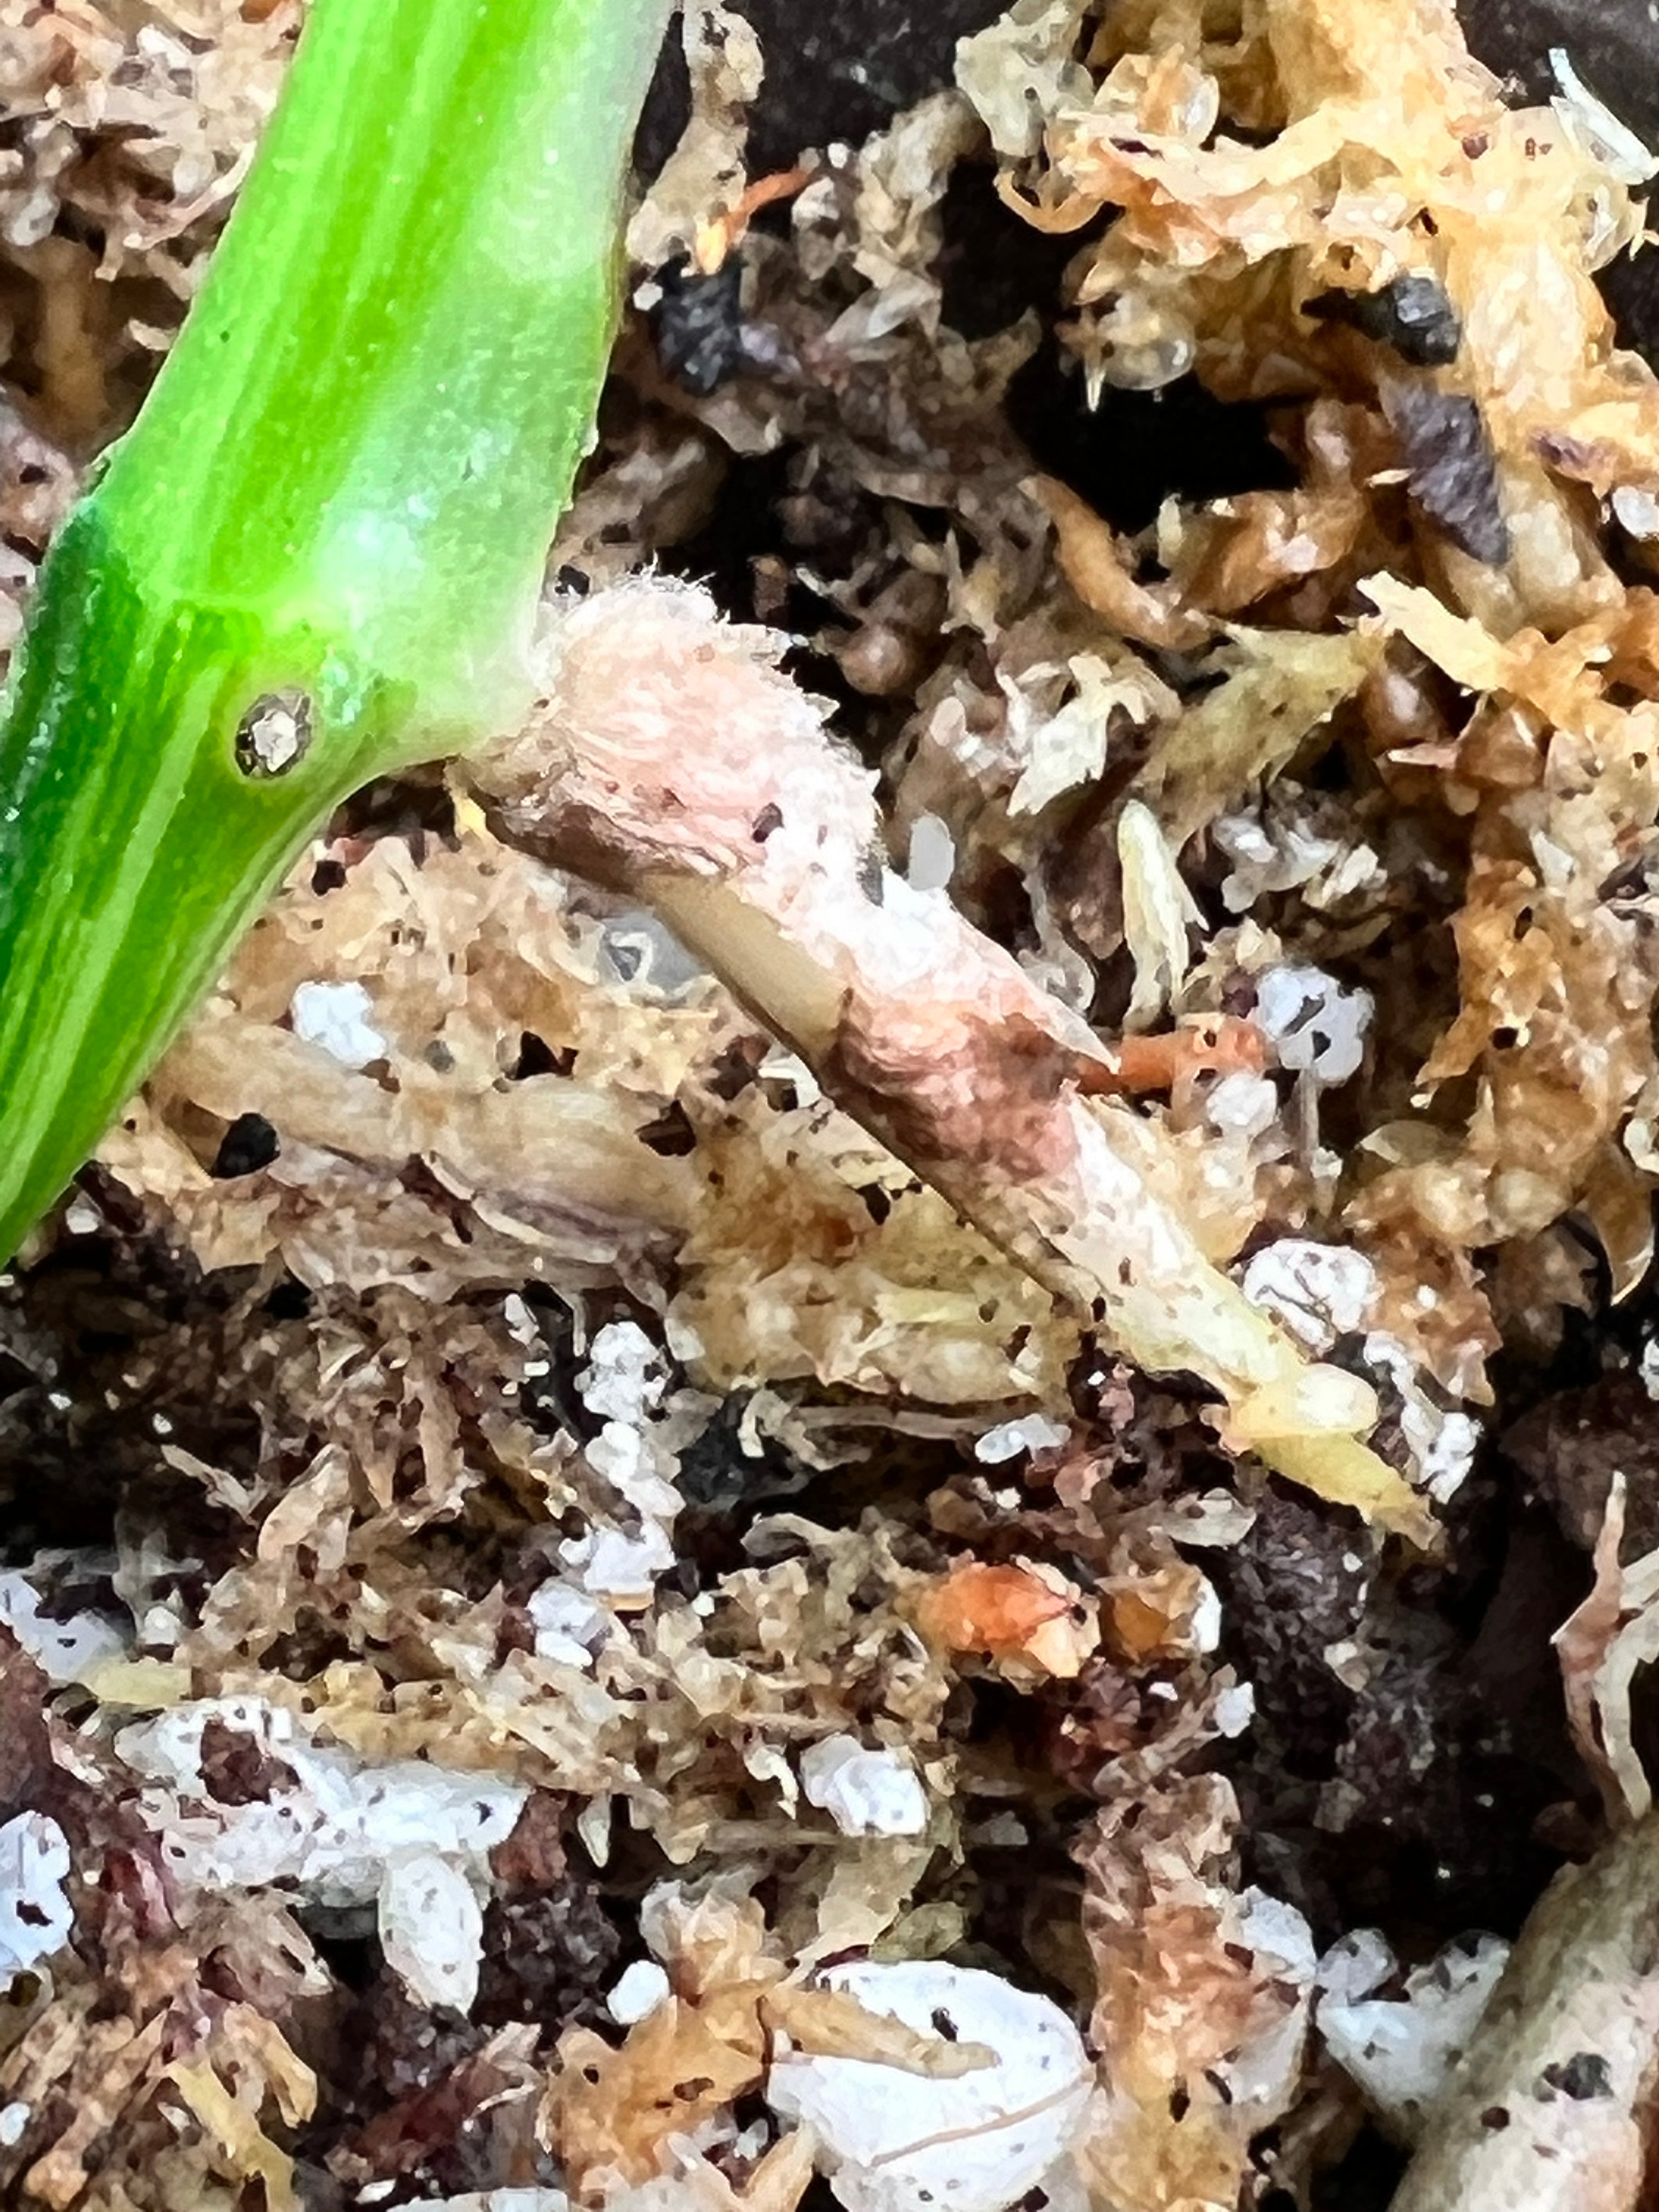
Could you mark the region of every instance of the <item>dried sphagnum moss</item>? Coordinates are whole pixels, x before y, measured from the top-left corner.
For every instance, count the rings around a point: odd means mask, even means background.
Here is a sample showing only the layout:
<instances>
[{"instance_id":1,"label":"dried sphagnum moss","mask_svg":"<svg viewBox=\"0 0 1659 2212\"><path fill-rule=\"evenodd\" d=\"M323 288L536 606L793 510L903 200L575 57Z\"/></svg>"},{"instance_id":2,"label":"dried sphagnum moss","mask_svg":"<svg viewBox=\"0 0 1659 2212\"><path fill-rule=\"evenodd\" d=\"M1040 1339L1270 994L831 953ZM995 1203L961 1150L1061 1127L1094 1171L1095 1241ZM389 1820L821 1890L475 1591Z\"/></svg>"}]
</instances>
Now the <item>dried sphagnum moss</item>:
<instances>
[{"instance_id":1,"label":"dried sphagnum moss","mask_svg":"<svg viewBox=\"0 0 1659 2212\"><path fill-rule=\"evenodd\" d=\"M1206 1560L1250 1532L1189 1400L1135 1382L1079 1313L968 1228L690 963L638 899L528 860L435 786L360 806L310 854L41 1247L52 1264L15 1293L8 1347L64 1403L80 1456L135 1479L106 1553L43 1554L3 1608L43 1668L7 1647L0 1803L60 1824L78 1936L0 2009L0 2194L68 2212L297 2203L569 2189L655 2212L793 2212L815 2146L757 2108L771 2036L830 2033L818 1963L956 1953L1067 1994L1104 2067L1068 2189L1121 2212L1253 2202L1264 2127L1281 2120L1280 2173L1358 2112L1310 2054L1313 1945L1300 1914L1241 1881L1237 1802L1194 1760L1251 1724ZM643 267L603 446L556 556L601 586L697 536L736 458L789 453L781 542L755 568L752 613L802 626L842 672L898 865L1013 956L1057 1028L1133 1006L1139 1170L1207 1261L1238 1269L1315 1358L1338 1348L1381 1390L1398 1471L1440 1503L1457 1489L1503 1330L1540 1342L1584 1274L1563 1223L1589 1221L1625 1290L1646 1267L1659 1091L1649 1032L1658 631L1644 586L1659 460L1654 379L1615 345L1589 273L1632 240L1631 154L1582 108L1509 113L1438 6L1278 0L1234 21L1181 0L1024 0L891 132L778 181L789 216L751 225L740 142L753 54L717 9L692 11L699 118L635 241L741 266L724 374L689 391L647 342L665 280ZM32 417L6 429L3 516L21 590L82 455L118 421L192 288L295 27L278 5L14 10L0 27L0 71L20 134L0 179L0 304ZM1267 400L1294 486L1180 499L1127 528L1031 462L1004 409L1052 308L1086 379L1146 390L1191 368L1220 398ZM1078 245L1063 295L970 340L945 311L947 191L994 156L1008 205ZM805 1788L802 1754L851 1741L905 1788L884 1801ZM437 1854L434 1925L363 1874L370 1851ZM604 1996L645 1941L672 1991L625 2032ZM47 1294L88 1250L116 1255L88 1321ZM421 1986L477 1978L472 2019L433 2010L397 1978ZM892 2060L892 2032L836 2014L835 2031ZM248 1114L269 1124L250 1173L228 1141ZM1359 1533L1333 1537L1360 1585L1376 1560ZM1316 1663L1364 1679L1354 1640Z\"/></svg>"}]
</instances>

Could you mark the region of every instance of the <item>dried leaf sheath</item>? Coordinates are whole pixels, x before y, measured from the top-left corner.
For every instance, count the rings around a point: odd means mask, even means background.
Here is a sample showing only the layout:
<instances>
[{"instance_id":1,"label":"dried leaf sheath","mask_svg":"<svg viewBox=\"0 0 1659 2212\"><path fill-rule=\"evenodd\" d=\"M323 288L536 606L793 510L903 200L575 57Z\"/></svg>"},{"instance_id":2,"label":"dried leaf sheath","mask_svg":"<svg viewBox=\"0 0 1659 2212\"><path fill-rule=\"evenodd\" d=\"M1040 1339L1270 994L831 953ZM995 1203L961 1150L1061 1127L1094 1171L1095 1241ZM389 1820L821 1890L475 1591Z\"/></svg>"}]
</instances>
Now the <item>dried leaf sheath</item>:
<instances>
[{"instance_id":1,"label":"dried leaf sheath","mask_svg":"<svg viewBox=\"0 0 1659 2212\"><path fill-rule=\"evenodd\" d=\"M530 696L522 665L547 542L586 442L614 322L618 198L631 131L667 10L659 0L318 0L289 85L196 309L145 410L46 562L0 741L0 1238L8 1253L94 1143L304 838L355 783L401 759L439 754L513 721ZM275 774L237 741L269 695L301 703L308 741Z\"/></svg>"}]
</instances>

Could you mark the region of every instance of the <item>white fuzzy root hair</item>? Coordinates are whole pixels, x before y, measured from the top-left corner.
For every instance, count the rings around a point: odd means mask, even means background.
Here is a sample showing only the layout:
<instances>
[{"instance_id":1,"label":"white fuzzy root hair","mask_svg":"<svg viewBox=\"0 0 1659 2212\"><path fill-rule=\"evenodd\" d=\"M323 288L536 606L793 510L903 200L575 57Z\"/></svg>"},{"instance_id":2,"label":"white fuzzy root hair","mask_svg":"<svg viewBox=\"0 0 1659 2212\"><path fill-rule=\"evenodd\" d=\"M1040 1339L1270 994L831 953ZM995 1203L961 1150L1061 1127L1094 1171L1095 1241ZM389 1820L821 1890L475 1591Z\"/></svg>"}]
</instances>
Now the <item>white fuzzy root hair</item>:
<instances>
[{"instance_id":1,"label":"white fuzzy root hair","mask_svg":"<svg viewBox=\"0 0 1659 2212\"><path fill-rule=\"evenodd\" d=\"M971 927L943 892L919 893L884 865L872 777L824 729L826 706L801 691L778 665L784 641L766 630L726 624L701 588L642 577L550 611L538 649L543 698L522 730L462 762L459 769L506 841L637 895L811 1066L827 1093L945 1194L963 1216L1149 1371L1195 1371L1226 1398L1225 1438L1297 1481L1422 1541L1431 1527L1418 1495L1362 1441L1378 1412L1370 1387L1340 1370L1312 1363L1214 1267L1150 1174L1162 1148L1157 1126L1096 1091L1114 1088L1116 1059L1080 1020L1037 988L1009 955Z\"/></svg>"}]
</instances>

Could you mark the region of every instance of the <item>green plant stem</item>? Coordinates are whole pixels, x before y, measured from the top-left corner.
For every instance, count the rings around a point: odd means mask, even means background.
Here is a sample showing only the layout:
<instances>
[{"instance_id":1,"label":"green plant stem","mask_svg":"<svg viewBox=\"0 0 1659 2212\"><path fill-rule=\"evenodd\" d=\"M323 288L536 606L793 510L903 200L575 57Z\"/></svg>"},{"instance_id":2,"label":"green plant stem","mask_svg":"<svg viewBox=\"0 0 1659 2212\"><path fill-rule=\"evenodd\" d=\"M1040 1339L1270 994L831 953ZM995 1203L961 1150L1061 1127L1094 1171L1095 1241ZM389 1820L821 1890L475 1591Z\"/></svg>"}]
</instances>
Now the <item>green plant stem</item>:
<instances>
[{"instance_id":1,"label":"green plant stem","mask_svg":"<svg viewBox=\"0 0 1659 2212\"><path fill-rule=\"evenodd\" d=\"M615 322L621 198L628 150L670 0L316 0L288 86L198 302L139 420L69 521L46 561L0 728L0 1246L6 1254L58 1193L144 1074L285 867L334 805L368 775L458 749L514 721L532 696L524 661L547 545L587 440ZM239 763L238 733L258 701L304 702L311 742L284 773L264 776Z\"/></svg>"}]
</instances>

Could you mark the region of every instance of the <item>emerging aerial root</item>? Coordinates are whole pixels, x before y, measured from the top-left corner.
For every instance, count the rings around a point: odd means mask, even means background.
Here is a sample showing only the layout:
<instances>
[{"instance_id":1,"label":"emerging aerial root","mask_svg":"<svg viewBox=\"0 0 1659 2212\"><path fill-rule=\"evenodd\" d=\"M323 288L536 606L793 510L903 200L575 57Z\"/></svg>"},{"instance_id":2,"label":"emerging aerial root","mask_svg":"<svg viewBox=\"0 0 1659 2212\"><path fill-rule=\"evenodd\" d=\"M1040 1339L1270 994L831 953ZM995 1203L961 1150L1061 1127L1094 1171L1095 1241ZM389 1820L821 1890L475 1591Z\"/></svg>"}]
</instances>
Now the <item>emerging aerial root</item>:
<instances>
[{"instance_id":1,"label":"emerging aerial root","mask_svg":"<svg viewBox=\"0 0 1659 2212\"><path fill-rule=\"evenodd\" d=\"M770 634L723 623L702 592L639 579L555 614L544 640L545 698L520 732L470 757L461 771L505 840L639 896L811 1067L828 1094L943 1193L967 1219L1149 1371L1195 1371L1224 1395L1225 1440L1322 1495L1425 1541L1431 1523L1418 1496L1362 1440L1377 1414L1370 1386L1340 1369L1312 1363L1208 1261L1162 1184L1160 1131L1107 1094L1129 1086L1113 1052L957 912L944 892L920 893L884 866L872 776L831 742L821 708L781 672Z\"/></svg>"}]
</instances>

